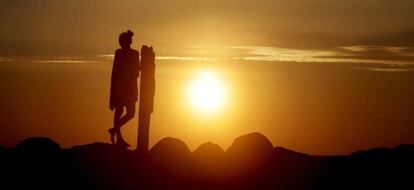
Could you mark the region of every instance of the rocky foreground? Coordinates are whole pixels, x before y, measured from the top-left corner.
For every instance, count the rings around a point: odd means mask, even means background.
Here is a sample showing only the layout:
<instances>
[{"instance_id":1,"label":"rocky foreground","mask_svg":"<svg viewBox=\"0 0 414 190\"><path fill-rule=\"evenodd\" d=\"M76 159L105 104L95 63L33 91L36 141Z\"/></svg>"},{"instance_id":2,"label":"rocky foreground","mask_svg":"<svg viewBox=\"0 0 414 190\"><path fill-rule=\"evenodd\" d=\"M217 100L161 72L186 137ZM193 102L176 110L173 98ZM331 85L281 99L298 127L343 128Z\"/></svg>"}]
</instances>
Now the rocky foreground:
<instances>
[{"instance_id":1,"label":"rocky foreground","mask_svg":"<svg viewBox=\"0 0 414 190\"><path fill-rule=\"evenodd\" d=\"M385 148L379 148L363 151L359 151L350 155L338 156L314 156L300 153L280 147L274 147L266 137L258 133L251 133L235 139L232 145L225 151L217 145L212 143L205 143L192 153L183 141L173 138L166 138L160 141L146 154L119 148L113 145L102 143L75 146L69 149L61 149L57 143L50 139L42 137L37 137L26 139L13 148L0 147L0 161L1 167L0 189L115 189L119 190L128 189L231 189L374 189L414 189L414 145L401 145L391 149Z\"/></svg>"}]
</instances>

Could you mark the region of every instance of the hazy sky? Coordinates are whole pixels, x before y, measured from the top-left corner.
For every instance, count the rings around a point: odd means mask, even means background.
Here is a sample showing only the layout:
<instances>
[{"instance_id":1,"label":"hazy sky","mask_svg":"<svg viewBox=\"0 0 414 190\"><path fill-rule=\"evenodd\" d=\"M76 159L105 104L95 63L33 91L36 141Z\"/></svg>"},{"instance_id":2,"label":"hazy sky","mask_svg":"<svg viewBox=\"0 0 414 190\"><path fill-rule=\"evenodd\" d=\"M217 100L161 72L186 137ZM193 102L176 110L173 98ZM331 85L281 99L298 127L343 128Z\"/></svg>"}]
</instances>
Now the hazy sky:
<instances>
[{"instance_id":1,"label":"hazy sky","mask_svg":"<svg viewBox=\"0 0 414 190\"><path fill-rule=\"evenodd\" d=\"M120 33L130 29L135 32L133 47L139 49L142 44L154 45L157 56L157 87L151 131L151 145L166 136L182 138L193 150L206 141L216 142L226 149L234 138L248 132L259 131L268 137L274 145L314 154L342 154L361 149L379 146L391 147L403 143L414 143L414 13L414 3L410 0L348 0L344 1L324 0L217 0L201 1L179 0L0 0L0 88L5 89L0 95L0 145L12 146L28 136L49 136L65 147L97 141L108 141L107 129L111 127L112 113L108 108L109 84L113 51L118 47L117 40ZM219 114L214 115L196 114L188 105L184 92L197 73L205 70L212 70L219 75L229 94L226 104ZM136 143L136 118L125 127L125 136L132 145Z\"/></svg>"},{"instance_id":2,"label":"hazy sky","mask_svg":"<svg viewBox=\"0 0 414 190\"><path fill-rule=\"evenodd\" d=\"M83 53L111 52L116 45L117 34L127 29L132 29L136 34L135 38L139 44L145 43L156 46L158 50L166 53L173 52L182 47L207 46L270 46L294 48L327 48L356 45L414 46L414 3L410 0L349 0L345 1L323 0L217 0L203 1L181 0L151 0L145 1L127 0L0 0L0 22L1 26L0 35L0 53Z\"/></svg>"}]
</instances>

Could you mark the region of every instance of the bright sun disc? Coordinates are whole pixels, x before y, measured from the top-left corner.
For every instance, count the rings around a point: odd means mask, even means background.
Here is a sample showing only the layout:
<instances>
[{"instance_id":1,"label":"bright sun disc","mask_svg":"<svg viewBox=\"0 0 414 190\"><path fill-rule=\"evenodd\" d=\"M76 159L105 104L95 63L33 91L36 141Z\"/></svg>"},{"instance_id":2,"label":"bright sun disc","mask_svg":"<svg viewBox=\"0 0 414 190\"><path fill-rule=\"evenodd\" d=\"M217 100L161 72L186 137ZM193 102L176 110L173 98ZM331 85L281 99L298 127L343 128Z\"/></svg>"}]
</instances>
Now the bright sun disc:
<instances>
[{"instance_id":1,"label":"bright sun disc","mask_svg":"<svg viewBox=\"0 0 414 190\"><path fill-rule=\"evenodd\" d=\"M224 103L225 95L225 89L223 83L219 80L214 72L202 72L198 73L197 77L190 85L188 89L187 95L191 105L196 109L200 111L206 111L210 112L219 110Z\"/></svg>"}]
</instances>

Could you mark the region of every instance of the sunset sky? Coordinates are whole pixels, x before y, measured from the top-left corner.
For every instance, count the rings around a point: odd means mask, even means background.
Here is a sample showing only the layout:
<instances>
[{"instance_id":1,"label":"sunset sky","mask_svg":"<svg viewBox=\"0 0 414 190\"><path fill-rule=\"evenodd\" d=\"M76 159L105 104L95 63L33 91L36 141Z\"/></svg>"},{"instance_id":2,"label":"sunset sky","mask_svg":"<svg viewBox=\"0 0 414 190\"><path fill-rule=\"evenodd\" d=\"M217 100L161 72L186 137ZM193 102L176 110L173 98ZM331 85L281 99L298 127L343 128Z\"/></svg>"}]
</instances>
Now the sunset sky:
<instances>
[{"instance_id":1,"label":"sunset sky","mask_svg":"<svg viewBox=\"0 0 414 190\"><path fill-rule=\"evenodd\" d=\"M256 131L268 137L275 146L281 146L310 154L346 154L357 150L380 146L391 147L403 143L414 143L414 21L414 3L410 0L349 0L345 1L321 0L216 0L205 1L171 0L0 0L0 86L2 90L0 97L0 145L13 146L23 139L32 136L47 136L55 140L64 147L101 141L109 142L107 131L112 125L113 114L108 106L111 68L114 51L118 48L118 37L120 33L130 29L135 33L132 47L138 50L144 44L154 46L157 58L155 109L152 119L150 145L167 136L181 138L193 150L207 140L227 148L235 138L243 134ZM205 84L219 87L219 103L208 111L197 109L198 105L206 102L194 103L194 85ZM127 141L135 145L137 133L137 117L122 129ZM212 73L207 82L203 82L202 73Z\"/></svg>"}]
</instances>

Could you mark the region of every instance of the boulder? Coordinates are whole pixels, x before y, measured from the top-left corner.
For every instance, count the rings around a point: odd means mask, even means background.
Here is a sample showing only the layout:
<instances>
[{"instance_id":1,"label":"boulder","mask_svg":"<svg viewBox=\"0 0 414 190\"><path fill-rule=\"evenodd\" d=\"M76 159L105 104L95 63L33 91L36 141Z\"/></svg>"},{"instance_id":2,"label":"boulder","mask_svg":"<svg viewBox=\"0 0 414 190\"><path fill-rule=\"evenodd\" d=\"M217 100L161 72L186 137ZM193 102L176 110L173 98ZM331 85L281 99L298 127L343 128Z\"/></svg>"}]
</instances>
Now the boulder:
<instances>
[{"instance_id":1,"label":"boulder","mask_svg":"<svg viewBox=\"0 0 414 190\"><path fill-rule=\"evenodd\" d=\"M255 132L241 136L235 139L232 144L226 152L226 164L231 175L235 174L238 175L253 175L258 172L266 168L271 161L273 157L273 146L271 142L263 135L259 133Z\"/></svg>"},{"instance_id":2,"label":"boulder","mask_svg":"<svg viewBox=\"0 0 414 190\"><path fill-rule=\"evenodd\" d=\"M151 161L155 167L171 175L178 175L180 176L185 174L188 170L190 163L191 152L185 143L179 139L168 137L161 140L150 149L149 156Z\"/></svg>"},{"instance_id":3,"label":"boulder","mask_svg":"<svg viewBox=\"0 0 414 190\"><path fill-rule=\"evenodd\" d=\"M225 154L224 150L218 145L210 142L207 142L198 147L192 154L192 159L193 167L196 173L196 174L209 177L214 177L218 175L220 173L223 166L223 162Z\"/></svg>"},{"instance_id":4,"label":"boulder","mask_svg":"<svg viewBox=\"0 0 414 190\"><path fill-rule=\"evenodd\" d=\"M59 144L49 138L45 137L33 137L26 139L21 142L16 146L16 150L20 153L31 154L41 155L46 154L51 154L56 153L60 151L60 147Z\"/></svg>"}]
</instances>

